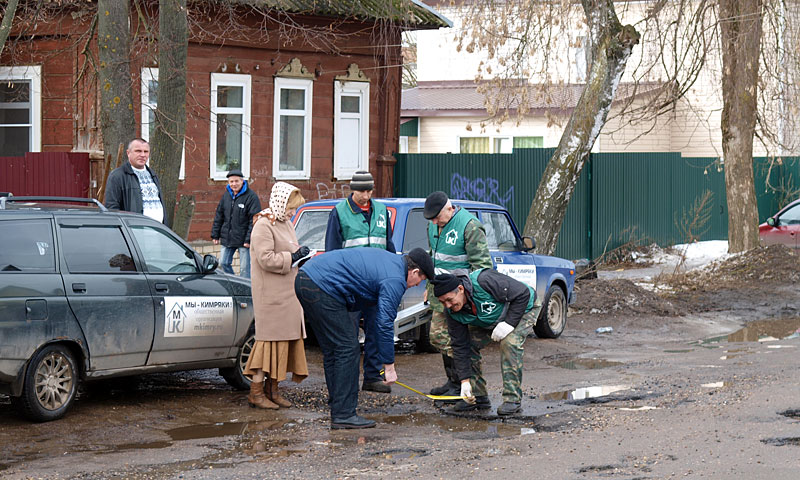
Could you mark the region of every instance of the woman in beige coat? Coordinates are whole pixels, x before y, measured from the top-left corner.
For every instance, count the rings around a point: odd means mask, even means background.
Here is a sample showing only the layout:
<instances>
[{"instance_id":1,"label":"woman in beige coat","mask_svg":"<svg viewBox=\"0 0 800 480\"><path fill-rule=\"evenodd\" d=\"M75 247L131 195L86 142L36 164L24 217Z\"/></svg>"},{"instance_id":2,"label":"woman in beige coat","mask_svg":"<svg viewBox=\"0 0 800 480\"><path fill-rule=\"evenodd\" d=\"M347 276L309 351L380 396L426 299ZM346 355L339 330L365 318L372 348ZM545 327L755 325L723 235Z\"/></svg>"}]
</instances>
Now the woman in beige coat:
<instances>
[{"instance_id":1,"label":"woman in beige coat","mask_svg":"<svg viewBox=\"0 0 800 480\"><path fill-rule=\"evenodd\" d=\"M251 269L252 295L254 308L256 341L243 373L252 376L251 392L247 400L252 407L276 409L280 407L290 407L291 403L279 394L278 382L286 379L288 372L292 372L292 380L298 383L308 376L303 339L306 335L302 308L294 292L294 283L298 268L292 268L293 257L299 257L308 250L299 246L293 225L290 220L294 213L305 201L297 188L285 182L277 182L272 188L268 208L256 215L251 235Z\"/></svg>"}]
</instances>

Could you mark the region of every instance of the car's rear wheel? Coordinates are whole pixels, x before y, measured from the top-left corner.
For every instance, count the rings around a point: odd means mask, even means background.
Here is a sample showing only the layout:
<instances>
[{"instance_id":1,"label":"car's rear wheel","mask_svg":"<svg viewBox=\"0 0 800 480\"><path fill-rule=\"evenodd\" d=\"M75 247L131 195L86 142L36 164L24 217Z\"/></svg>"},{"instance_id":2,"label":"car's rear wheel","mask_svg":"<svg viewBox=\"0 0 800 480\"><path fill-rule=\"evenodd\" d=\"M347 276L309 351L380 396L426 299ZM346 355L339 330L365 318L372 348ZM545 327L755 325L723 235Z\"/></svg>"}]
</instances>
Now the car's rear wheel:
<instances>
[{"instance_id":1,"label":"car's rear wheel","mask_svg":"<svg viewBox=\"0 0 800 480\"><path fill-rule=\"evenodd\" d=\"M35 354L30 363L25 374L22 395L12 400L23 415L32 420L40 422L55 420L63 417L74 401L77 395L78 373L74 356L66 346L59 344L53 344L45 347Z\"/></svg>"},{"instance_id":2,"label":"car's rear wheel","mask_svg":"<svg viewBox=\"0 0 800 480\"><path fill-rule=\"evenodd\" d=\"M243 343L238 352L236 365L232 367L220 368L219 373L226 381L230 385L234 388L240 390L246 390L250 388L251 380L248 376L245 376L243 372L255 345L255 325L251 326Z\"/></svg>"},{"instance_id":3,"label":"car's rear wheel","mask_svg":"<svg viewBox=\"0 0 800 480\"><path fill-rule=\"evenodd\" d=\"M543 301L542 308L539 317L535 326L534 331L539 338L556 338L561 335L566 325L567 313L567 307L566 296L562 288L556 285L551 285L548 290Z\"/></svg>"},{"instance_id":4,"label":"car's rear wheel","mask_svg":"<svg viewBox=\"0 0 800 480\"><path fill-rule=\"evenodd\" d=\"M415 351L418 353L438 353L438 349L430 343L430 321L429 321L419 327L419 336L415 343Z\"/></svg>"}]
</instances>

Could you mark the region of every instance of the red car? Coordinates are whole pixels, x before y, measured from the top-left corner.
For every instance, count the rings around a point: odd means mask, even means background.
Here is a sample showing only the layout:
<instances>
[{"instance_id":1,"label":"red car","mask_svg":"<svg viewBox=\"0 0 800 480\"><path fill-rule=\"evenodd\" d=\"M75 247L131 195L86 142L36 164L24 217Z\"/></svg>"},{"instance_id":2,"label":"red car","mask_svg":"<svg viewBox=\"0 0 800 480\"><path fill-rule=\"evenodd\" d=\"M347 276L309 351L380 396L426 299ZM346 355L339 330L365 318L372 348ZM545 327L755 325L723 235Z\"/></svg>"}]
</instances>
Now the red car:
<instances>
[{"instance_id":1,"label":"red car","mask_svg":"<svg viewBox=\"0 0 800 480\"><path fill-rule=\"evenodd\" d=\"M795 249L800 248L800 199L792 202L773 216L768 218L767 221L759 226L759 234L761 239L765 245L782 244Z\"/></svg>"}]
</instances>

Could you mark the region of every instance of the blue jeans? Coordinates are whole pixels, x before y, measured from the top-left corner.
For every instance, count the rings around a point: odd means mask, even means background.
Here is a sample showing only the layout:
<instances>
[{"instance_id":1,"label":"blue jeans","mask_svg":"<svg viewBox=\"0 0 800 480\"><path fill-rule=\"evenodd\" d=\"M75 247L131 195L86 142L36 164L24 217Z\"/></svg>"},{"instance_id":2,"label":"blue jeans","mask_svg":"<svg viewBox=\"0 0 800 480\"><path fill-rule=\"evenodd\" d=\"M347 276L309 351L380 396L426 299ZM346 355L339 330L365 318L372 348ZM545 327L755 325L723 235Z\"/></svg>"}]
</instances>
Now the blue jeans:
<instances>
[{"instance_id":1,"label":"blue jeans","mask_svg":"<svg viewBox=\"0 0 800 480\"><path fill-rule=\"evenodd\" d=\"M352 320L344 302L327 294L301 270L295 279L295 292L315 334L323 354L323 363L326 383L329 395L328 403L331 411L331 418L335 420L344 419L356 414L358 401L359 369L360 350L357 325Z\"/></svg>"},{"instance_id":2,"label":"blue jeans","mask_svg":"<svg viewBox=\"0 0 800 480\"><path fill-rule=\"evenodd\" d=\"M375 328L377 313L377 305L362 307L361 312L351 312L351 316L354 320L357 326L360 319L363 315L364 321L363 325L365 336L364 345L363 368L363 377L365 383L369 383L384 380L379 371L384 367L378 360L378 336Z\"/></svg>"},{"instance_id":3,"label":"blue jeans","mask_svg":"<svg viewBox=\"0 0 800 480\"><path fill-rule=\"evenodd\" d=\"M240 262L240 276L246 278L250 278L250 253L249 248L241 247L231 247L221 246L221 255L220 266L223 272L230 274L234 274L232 266L234 252L238 250Z\"/></svg>"}]
</instances>

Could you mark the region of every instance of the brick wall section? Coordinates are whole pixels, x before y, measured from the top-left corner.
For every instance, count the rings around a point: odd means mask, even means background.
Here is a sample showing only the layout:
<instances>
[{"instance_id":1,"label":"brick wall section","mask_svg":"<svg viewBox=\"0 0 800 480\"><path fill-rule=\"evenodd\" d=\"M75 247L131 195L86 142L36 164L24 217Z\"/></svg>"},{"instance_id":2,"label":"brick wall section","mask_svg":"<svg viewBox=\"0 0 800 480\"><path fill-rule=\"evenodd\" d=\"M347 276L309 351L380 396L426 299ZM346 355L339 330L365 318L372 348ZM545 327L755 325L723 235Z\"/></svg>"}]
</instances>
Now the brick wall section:
<instances>
[{"instance_id":1,"label":"brick wall section","mask_svg":"<svg viewBox=\"0 0 800 480\"><path fill-rule=\"evenodd\" d=\"M215 255L219 261L221 258L221 245L215 245L212 241L198 240L189 242L190 246L202 256L209 254ZM240 263L238 253L234 255L232 266L235 274L240 274Z\"/></svg>"}]
</instances>

